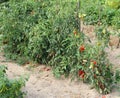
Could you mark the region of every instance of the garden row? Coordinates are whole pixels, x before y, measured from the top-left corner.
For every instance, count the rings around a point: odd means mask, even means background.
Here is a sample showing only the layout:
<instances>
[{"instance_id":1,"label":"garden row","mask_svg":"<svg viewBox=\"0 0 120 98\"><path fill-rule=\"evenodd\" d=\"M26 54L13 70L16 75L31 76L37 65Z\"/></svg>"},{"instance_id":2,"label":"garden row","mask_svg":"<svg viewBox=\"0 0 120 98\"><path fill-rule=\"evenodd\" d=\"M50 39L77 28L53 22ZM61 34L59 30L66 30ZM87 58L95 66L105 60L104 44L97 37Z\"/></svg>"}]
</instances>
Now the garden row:
<instances>
[{"instance_id":1,"label":"garden row","mask_svg":"<svg viewBox=\"0 0 120 98\"><path fill-rule=\"evenodd\" d=\"M85 42L87 38L83 32L79 32L79 21L81 16L78 17L78 10L76 6L77 2L74 0L70 2L66 1L46 0L9 0L9 2L1 3L0 6L0 14L1 20L0 27L0 33L2 37L1 43L2 42L4 50L6 57L17 61L22 64L31 61L35 61L39 63L49 65L53 68L53 72L56 77L60 77L61 75L68 76L72 76L73 78L77 78L83 81L92 85L101 93L106 94L111 92L113 86L119 81L120 75L118 72L114 73L112 69L112 66L107 58L107 54L104 50L109 40L109 33L103 28L102 30L100 27L96 33L99 31L100 35L96 36L103 39L98 39L98 42L94 46L90 44ZM85 19L86 23L92 22L97 19L98 23L98 17L88 20L88 17L92 16L93 11L88 11L89 8L85 10L86 14ZM99 22L103 22L104 18L101 18ZM93 9L97 11L92 5L90 5ZM98 13L94 14L99 16ZM115 10L115 14L117 13ZM103 2L98 1L101 3ZM84 14L79 14L82 15Z\"/></svg>"}]
</instances>

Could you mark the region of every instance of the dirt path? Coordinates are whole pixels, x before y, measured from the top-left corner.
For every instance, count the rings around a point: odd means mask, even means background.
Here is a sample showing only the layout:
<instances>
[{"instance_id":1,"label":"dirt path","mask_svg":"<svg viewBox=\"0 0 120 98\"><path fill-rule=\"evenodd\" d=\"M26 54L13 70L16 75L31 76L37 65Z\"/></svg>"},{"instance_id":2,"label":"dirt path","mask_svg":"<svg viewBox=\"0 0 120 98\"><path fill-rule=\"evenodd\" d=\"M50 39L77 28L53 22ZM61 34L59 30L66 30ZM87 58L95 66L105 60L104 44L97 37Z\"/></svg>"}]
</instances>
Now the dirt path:
<instances>
[{"instance_id":1,"label":"dirt path","mask_svg":"<svg viewBox=\"0 0 120 98\"><path fill-rule=\"evenodd\" d=\"M18 77L21 75L25 74L29 74L30 76L29 80L27 81L26 85L23 90L27 92L27 94L25 98L102 98L102 94L101 96L95 89L90 89L90 85L84 84L85 83L74 81L72 83L70 79L56 79L53 75L51 70L48 71L42 70L45 66L44 65L40 65L36 67L32 68L31 69L30 64L27 65L23 67L19 66L19 65L9 61L9 62L5 60L5 59L2 53L0 53L0 65L3 64L7 66L8 68L8 69L7 73L9 78L13 78ZM120 68L120 58L116 58L119 54L120 56L120 49L115 49L112 51L109 49L107 49L108 55L109 53L108 57L113 64L116 65L113 67L118 68ZM106 95L106 98L120 98L120 92L116 91L118 90L112 90L114 91L110 94Z\"/></svg>"}]
</instances>

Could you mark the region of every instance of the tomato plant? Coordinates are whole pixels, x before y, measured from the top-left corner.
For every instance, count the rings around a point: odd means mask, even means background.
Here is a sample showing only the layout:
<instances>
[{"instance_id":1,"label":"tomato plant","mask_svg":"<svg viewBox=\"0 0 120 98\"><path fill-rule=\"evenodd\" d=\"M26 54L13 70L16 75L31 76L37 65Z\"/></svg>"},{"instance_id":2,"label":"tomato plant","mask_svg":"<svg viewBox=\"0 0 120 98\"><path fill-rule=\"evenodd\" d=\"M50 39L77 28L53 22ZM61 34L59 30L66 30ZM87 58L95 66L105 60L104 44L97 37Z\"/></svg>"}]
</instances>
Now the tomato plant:
<instances>
[{"instance_id":1,"label":"tomato plant","mask_svg":"<svg viewBox=\"0 0 120 98\"><path fill-rule=\"evenodd\" d=\"M26 77L26 79L22 77L18 79L12 79L14 80L8 79L8 78L6 74L7 67L3 66L5 65L0 65L0 97L3 98L24 98L25 93L21 91L21 89L24 85L25 87L25 82L27 79Z\"/></svg>"},{"instance_id":2,"label":"tomato plant","mask_svg":"<svg viewBox=\"0 0 120 98\"><path fill-rule=\"evenodd\" d=\"M86 16L84 20L84 21L86 24L90 24L94 25L99 24L99 21L102 25L103 24L110 26L113 26L115 28L120 28L119 19L120 14L118 15L120 8L120 0L104 0L98 1L100 0L93 1L95 0L91 0L85 1L87 0L82 0L81 3L82 3L81 6L81 12L86 14Z\"/></svg>"},{"instance_id":3,"label":"tomato plant","mask_svg":"<svg viewBox=\"0 0 120 98\"><path fill-rule=\"evenodd\" d=\"M50 65L53 69L53 74L59 78L63 75L66 77L70 76L73 78L77 78L92 85L101 93L105 94L109 93L112 89L112 87L115 82L119 77L119 75L113 75L115 74L112 69L112 65L107 58L107 53L106 55L105 49L108 44L110 38L110 34L107 30L107 26L114 25L119 27L119 8L117 9L110 8L105 6L105 0L93 0L85 1L87 0L82 0L81 4L82 4L80 12L76 8L76 2L72 1L68 2L67 0L61 2L54 0L8 0L10 2L2 3L0 7L1 8L0 13L1 18L0 19L1 23L0 24L1 28L0 29L0 34L2 34L2 42L4 50L6 57L9 57L15 60L19 59L21 62L29 60L35 61L42 64L46 64ZM87 24L98 24L98 28L96 28L96 35L98 43L93 45L86 41L86 36L84 32L80 31L79 24L80 20ZM83 13L85 14L78 14Z\"/></svg>"}]
</instances>

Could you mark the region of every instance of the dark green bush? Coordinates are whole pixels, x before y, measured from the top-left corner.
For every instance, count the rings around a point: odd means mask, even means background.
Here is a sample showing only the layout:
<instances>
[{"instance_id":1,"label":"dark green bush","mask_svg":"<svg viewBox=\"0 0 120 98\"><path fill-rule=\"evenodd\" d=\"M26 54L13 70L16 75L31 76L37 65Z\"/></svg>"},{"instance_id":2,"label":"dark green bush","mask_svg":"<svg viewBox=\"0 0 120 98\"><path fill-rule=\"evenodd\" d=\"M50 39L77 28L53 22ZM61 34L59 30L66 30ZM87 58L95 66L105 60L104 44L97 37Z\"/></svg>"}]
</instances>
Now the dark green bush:
<instances>
[{"instance_id":1,"label":"dark green bush","mask_svg":"<svg viewBox=\"0 0 120 98\"><path fill-rule=\"evenodd\" d=\"M10 0L0 0L0 3L3 3L8 1Z\"/></svg>"},{"instance_id":2,"label":"dark green bush","mask_svg":"<svg viewBox=\"0 0 120 98\"><path fill-rule=\"evenodd\" d=\"M74 20L76 17L75 13L74 15L74 11L75 7L74 6L70 9L68 9L67 5L65 8L64 6L65 4L70 6L71 5L74 3L70 2L72 3L65 2L49 1L24 1L25 0L16 1L10 0L7 4L3 4L4 9L2 11L2 30L1 30L3 33L3 44L5 44L5 52L10 58L17 59L18 54L20 57L28 56L32 59L37 61L41 63L45 63L49 54L53 50L50 50L50 48L52 49L56 42L57 44L58 42L58 34L61 34L63 38L61 40L65 38L68 33L71 33L75 27L77 27ZM49 48L49 52L47 51Z\"/></svg>"}]
</instances>

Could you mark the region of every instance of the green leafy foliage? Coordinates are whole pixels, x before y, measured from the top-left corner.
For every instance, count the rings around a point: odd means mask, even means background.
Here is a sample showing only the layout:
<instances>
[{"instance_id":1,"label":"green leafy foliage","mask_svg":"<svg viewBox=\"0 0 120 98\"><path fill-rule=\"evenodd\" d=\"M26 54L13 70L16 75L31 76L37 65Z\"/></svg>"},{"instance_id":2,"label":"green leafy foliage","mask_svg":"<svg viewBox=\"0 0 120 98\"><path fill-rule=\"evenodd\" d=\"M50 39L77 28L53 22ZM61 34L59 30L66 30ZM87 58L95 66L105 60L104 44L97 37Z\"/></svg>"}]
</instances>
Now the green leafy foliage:
<instances>
[{"instance_id":1,"label":"green leafy foliage","mask_svg":"<svg viewBox=\"0 0 120 98\"><path fill-rule=\"evenodd\" d=\"M26 79L22 77L18 79L12 79L14 80L8 79L8 78L6 74L7 67L6 67L3 65L1 65L0 68L0 98L24 98L25 93L21 91L21 88L26 85L25 84Z\"/></svg>"},{"instance_id":2,"label":"green leafy foliage","mask_svg":"<svg viewBox=\"0 0 120 98\"><path fill-rule=\"evenodd\" d=\"M120 83L120 71L118 69L115 74L116 80L115 78L116 82Z\"/></svg>"},{"instance_id":3,"label":"green leafy foliage","mask_svg":"<svg viewBox=\"0 0 120 98\"><path fill-rule=\"evenodd\" d=\"M100 93L106 94L110 92L112 87L111 84L114 83L112 75L113 75L113 73L111 67L112 67L108 60L107 61L106 56L107 56L102 45L101 46L97 45L94 46L84 43L82 39L81 41L81 37L78 33L76 37L74 34L70 35L68 39L67 38L65 43L69 43L65 48L64 46L64 50L63 54L59 55L56 54L52 60L51 66L52 64L54 67L54 73L56 77L60 77L62 75L69 76L70 74L73 78L76 77L79 79L89 83L93 85Z\"/></svg>"},{"instance_id":4,"label":"green leafy foliage","mask_svg":"<svg viewBox=\"0 0 120 98\"><path fill-rule=\"evenodd\" d=\"M0 3L3 3L8 1L10 0L0 0Z\"/></svg>"},{"instance_id":5,"label":"green leafy foliage","mask_svg":"<svg viewBox=\"0 0 120 98\"><path fill-rule=\"evenodd\" d=\"M119 15L120 17L119 9L120 11L120 0L104 0L98 1L100 0L93 1L95 0L91 0L85 1L87 0L82 0L81 3L82 3L81 6L81 12L86 14L86 16L84 20L86 23L87 24L103 24L115 27L116 28L120 28L120 24L118 20L120 20ZM115 7L112 7L113 6Z\"/></svg>"},{"instance_id":6,"label":"green leafy foliage","mask_svg":"<svg viewBox=\"0 0 120 98\"><path fill-rule=\"evenodd\" d=\"M120 7L120 0L106 0L105 2L106 6L117 9L118 8Z\"/></svg>"},{"instance_id":7,"label":"green leafy foliage","mask_svg":"<svg viewBox=\"0 0 120 98\"><path fill-rule=\"evenodd\" d=\"M98 29L97 27L95 31L97 39L99 43L99 44L103 44L104 46L108 46L108 44L110 40L110 33L107 29L107 26L106 28L103 24L103 26L99 26Z\"/></svg>"},{"instance_id":8,"label":"green leafy foliage","mask_svg":"<svg viewBox=\"0 0 120 98\"><path fill-rule=\"evenodd\" d=\"M4 51L7 57L9 57L15 60L20 60L21 64L24 61L31 60L36 61L43 64L49 64L53 68L53 72L55 76L59 78L63 75L67 77L67 76L71 76L79 79L92 85L101 93L105 94L109 93L112 89L112 84L116 83L113 81L119 79L114 77L114 73L112 69L112 65L108 61L106 52L104 51L107 44L109 40L109 33L106 28L101 27L96 30L96 35L98 39L98 44L97 42L94 46L86 42L86 37L83 32L79 32L79 18L83 18L81 13L81 17L78 17L78 15L75 1L67 2L67 0L63 1L51 0L10 0L9 2L1 4L1 8L2 10L0 16L2 16L1 20L2 22L1 28L2 38L2 42L4 46ZM86 8L82 13L86 12L84 13L88 16L85 16L85 21L92 23L97 23L102 21L106 22L103 17L107 18L107 24L109 24L109 20L114 22L112 17L117 14L113 12L117 9L114 9L109 12L106 9L107 14L103 12L103 15L100 15L103 10L96 6L94 8L94 1L90 6L86 6ZM99 5L104 6L104 0L102 0ZM86 3L82 2L83 6ZM103 40L100 44L99 42L99 41ZM96 1L95 4L99 4ZM86 5L89 2L87 1ZM115 76L118 77L118 75Z\"/></svg>"},{"instance_id":9,"label":"green leafy foliage","mask_svg":"<svg viewBox=\"0 0 120 98\"><path fill-rule=\"evenodd\" d=\"M74 9L74 5L71 9L68 9L68 7L64 7L63 4L70 5L68 6L72 5L72 2L69 3L69 2L47 1L29 1L31 0L26 1L22 0L18 1L14 1L10 0L10 2L3 4L2 7L6 7L2 10L1 15L2 13L2 26L1 30L3 33L3 44L5 44L5 50L6 56L15 60L18 59L18 55L22 57L27 56L31 58L32 60L36 60L38 62L43 63L47 62L47 58L46 58L52 50L46 51L51 47L53 47L57 42L58 44L58 35L61 34L63 38L63 36L66 35L72 31L76 26L74 19L75 19ZM58 5L58 7L57 7L53 5ZM61 40L64 38L59 39Z\"/></svg>"}]
</instances>

